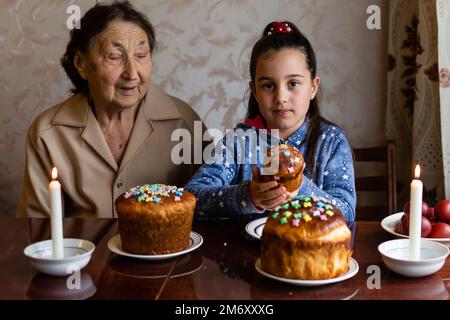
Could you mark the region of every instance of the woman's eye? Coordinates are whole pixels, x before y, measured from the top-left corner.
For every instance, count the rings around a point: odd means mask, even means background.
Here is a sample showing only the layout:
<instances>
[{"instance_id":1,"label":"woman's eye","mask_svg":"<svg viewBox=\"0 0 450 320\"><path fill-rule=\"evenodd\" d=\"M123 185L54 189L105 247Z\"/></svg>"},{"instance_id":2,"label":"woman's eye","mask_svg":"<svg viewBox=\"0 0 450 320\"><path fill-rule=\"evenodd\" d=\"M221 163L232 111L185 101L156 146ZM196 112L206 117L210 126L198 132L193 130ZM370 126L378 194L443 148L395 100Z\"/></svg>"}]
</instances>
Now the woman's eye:
<instances>
[{"instance_id":1,"label":"woman's eye","mask_svg":"<svg viewBox=\"0 0 450 320\"><path fill-rule=\"evenodd\" d=\"M120 60L122 59L122 55L116 54L111 54L107 56L109 58L107 59L118 61L116 60Z\"/></svg>"},{"instance_id":2,"label":"woman's eye","mask_svg":"<svg viewBox=\"0 0 450 320\"><path fill-rule=\"evenodd\" d=\"M147 54L145 53L138 53L140 54L136 54L135 56L140 59L143 59L147 57Z\"/></svg>"}]
</instances>

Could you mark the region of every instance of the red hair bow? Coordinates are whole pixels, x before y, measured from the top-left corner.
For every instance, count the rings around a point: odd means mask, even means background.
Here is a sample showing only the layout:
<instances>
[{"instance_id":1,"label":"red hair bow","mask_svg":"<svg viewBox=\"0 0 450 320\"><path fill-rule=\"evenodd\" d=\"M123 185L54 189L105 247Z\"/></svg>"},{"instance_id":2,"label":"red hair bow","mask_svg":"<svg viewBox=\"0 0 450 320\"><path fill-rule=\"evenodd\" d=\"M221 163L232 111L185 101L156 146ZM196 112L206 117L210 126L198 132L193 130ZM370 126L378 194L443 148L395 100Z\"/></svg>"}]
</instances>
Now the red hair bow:
<instances>
[{"instance_id":1,"label":"red hair bow","mask_svg":"<svg viewBox=\"0 0 450 320\"><path fill-rule=\"evenodd\" d=\"M272 22L272 25L270 31L268 32L268 36L269 35L273 33L290 33L292 32L292 28L289 25L289 24L281 22Z\"/></svg>"}]
</instances>

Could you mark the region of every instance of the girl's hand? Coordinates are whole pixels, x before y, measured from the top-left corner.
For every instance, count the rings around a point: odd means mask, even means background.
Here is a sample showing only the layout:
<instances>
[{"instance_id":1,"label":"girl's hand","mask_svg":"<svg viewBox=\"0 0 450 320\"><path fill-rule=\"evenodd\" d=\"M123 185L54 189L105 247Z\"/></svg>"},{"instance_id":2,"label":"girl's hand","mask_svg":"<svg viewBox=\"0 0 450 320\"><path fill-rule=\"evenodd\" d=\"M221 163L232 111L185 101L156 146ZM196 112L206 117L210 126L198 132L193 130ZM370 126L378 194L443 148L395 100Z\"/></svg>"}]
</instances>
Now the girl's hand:
<instances>
[{"instance_id":1,"label":"girl's hand","mask_svg":"<svg viewBox=\"0 0 450 320\"><path fill-rule=\"evenodd\" d=\"M277 181L273 180L274 181L263 182L260 176L259 168L255 165L252 169L252 179L250 183L250 195L255 206L265 209L272 209L277 206L284 202L290 195L284 187L280 187Z\"/></svg>"}]
</instances>

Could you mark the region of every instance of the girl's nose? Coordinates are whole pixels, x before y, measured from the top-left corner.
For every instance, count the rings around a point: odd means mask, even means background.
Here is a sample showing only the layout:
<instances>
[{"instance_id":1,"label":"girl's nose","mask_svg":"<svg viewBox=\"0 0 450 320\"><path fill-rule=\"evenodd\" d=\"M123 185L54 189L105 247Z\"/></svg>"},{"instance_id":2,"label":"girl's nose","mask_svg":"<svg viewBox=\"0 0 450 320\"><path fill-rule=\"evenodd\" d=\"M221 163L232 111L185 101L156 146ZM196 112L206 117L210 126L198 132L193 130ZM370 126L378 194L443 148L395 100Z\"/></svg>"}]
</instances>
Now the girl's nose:
<instances>
[{"instance_id":1,"label":"girl's nose","mask_svg":"<svg viewBox=\"0 0 450 320\"><path fill-rule=\"evenodd\" d=\"M275 102L278 104L283 104L287 102L287 95L286 91L281 88L280 88L276 90L275 95Z\"/></svg>"}]
</instances>

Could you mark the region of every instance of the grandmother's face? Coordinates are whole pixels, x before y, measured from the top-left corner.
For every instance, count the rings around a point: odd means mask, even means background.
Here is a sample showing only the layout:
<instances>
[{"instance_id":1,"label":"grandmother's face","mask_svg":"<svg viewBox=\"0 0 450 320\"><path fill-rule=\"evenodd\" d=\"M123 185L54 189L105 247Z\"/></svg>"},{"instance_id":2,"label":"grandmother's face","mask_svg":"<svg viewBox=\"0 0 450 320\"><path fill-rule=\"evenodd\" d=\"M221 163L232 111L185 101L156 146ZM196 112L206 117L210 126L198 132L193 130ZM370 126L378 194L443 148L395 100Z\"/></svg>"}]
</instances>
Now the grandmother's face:
<instances>
[{"instance_id":1,"label":"grandmother's face","mask_svg":"<svg viewBox=\"0 0 450 320\"><path fill-rule=\"evenodd\" d=\"M113 21L108 25L106 29L94 38L92 45L87 55L79 55L75 62L80 75L88 82L90 94L96 106L102 106L106 108L120 109L124 109L136 106L142 99L147 91L150 79L152 68L152 59L150 53L150 49L146 32L134 23L123 21Z\"/></svg>"}]
</instances>

